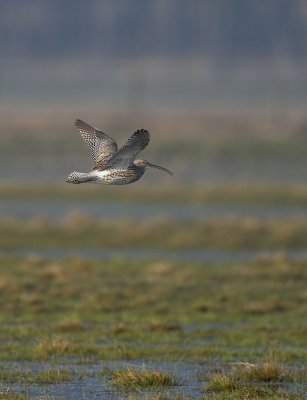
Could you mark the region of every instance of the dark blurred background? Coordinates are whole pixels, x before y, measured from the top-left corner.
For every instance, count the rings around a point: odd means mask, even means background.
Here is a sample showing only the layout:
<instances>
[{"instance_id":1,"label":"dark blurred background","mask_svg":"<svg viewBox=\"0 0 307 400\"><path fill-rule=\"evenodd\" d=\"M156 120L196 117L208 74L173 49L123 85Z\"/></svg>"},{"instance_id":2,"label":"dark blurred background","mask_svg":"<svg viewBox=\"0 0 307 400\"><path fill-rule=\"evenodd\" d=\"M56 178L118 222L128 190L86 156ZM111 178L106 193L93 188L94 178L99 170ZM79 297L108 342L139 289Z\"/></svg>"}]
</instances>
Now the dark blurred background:
<instances>
[{"instance_id":1,"label":"dark blurred background","mask_svg":"<svg viewBox=\"0 0 307 400\"><path fill-rule=\"evenodd\" d=\"M81 118L101 128L121 142L136 129L143 127L149 129L152 135L151 159L177 171L173 182L204 182L220 180L303 181L307 178L306 146L307 126L306 110L307 92L307 3L303 0L194 0L190 2L183 0L90 0L86 1L34 0L1 0L0 25L1 68L0 73L0 132L1 138L0 180L47 181L62 182L71 169L88 169L90 159L73 126L74 118ZM141 184L157 179L168 182L166 177L150 174Z\"/></svg>"}]
</instances>

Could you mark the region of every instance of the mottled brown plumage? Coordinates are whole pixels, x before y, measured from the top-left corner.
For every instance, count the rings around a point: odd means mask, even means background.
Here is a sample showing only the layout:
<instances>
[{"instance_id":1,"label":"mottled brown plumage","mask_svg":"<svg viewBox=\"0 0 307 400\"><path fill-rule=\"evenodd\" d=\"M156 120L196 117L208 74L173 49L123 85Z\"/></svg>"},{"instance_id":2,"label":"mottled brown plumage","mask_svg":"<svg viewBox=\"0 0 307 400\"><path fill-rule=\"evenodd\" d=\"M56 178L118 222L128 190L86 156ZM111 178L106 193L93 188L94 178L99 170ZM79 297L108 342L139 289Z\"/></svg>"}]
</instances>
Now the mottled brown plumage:
<instances>
[{"instance_id":1,"label":"mottled brown plumage","mask_svg":"<svg viewBox=\"0 0 307 400\"><path fill-rule=\"evenodd\" d=\"M135 158L148 144L150 139L150 135L148 131L143 129L138 130L132 134L123 147L118 150L116 142L105 133L81 120L77 119L75 123L79 132L89 147L94 160L94 165L90 173L73 172L67 177L67 182L77 184L86 182L112 184L118 185L127 184L137 181L144 173L147 167L151 167L160 169L172 175L170 171L162 167L150 163L144 160L135 160Z\"/></svg>"},{"instance_id":2,"label":"mottled brown plumage","mask_svg":"<svg viewBox=\"0 0 307 400\"><path fill-rule=\"evenodd\" d=\"M76 126L80 134L85 141L89 147L94 161L93 169L99 169L104 167L113 154L117 152L117 145L115 141L105 133L81 120L77 119L75 122L75 126Z\"/></svg>"}]
</instances>

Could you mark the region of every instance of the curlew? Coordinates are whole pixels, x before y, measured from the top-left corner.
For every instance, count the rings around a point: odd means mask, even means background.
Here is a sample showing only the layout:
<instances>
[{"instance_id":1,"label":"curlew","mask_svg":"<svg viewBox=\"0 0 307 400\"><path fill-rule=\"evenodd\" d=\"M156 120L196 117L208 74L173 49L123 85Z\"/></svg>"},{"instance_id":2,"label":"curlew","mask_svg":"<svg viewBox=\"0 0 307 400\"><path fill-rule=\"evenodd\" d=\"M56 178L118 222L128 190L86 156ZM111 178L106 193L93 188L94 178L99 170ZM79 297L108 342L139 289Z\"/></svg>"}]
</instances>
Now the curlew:
<instances>
[{"instance_id":1,"label":"curlew","mask_svg":"<svg viewBox=\"0 0 307 400\"><path fill-rule=\"evenodd\" d=\"M75 184L86 183L97 183L119 185L130 184L140 179L148 167L159 169L172 175L172 172L160 166L151 163L145 160L135 160L136 156L148 145L150 139L150 135L148 131L143 129L138 130L132 134L123 147L118 149L117 144L111 137L94 127L81 120L77 119L75 124L79 132L89 147L94 160L94 165L91 171L86 173L73 171L68 177L66 182Z\"/></svg>"}]
</instances>

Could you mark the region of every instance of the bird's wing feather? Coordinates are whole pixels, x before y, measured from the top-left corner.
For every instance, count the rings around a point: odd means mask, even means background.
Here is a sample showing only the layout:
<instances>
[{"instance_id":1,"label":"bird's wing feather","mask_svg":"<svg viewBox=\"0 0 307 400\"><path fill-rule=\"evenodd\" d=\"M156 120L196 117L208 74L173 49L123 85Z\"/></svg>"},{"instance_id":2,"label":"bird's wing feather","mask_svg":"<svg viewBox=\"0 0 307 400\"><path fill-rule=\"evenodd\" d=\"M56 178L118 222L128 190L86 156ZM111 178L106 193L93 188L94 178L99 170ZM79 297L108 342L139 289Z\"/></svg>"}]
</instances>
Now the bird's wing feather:
<instances>
[{"instance_id":1,"label":"bird's wing feather","mask_svg":"<svg viewBox=\"0 0 307 400\"><path fill-rule=\"evenodd\" d=\"M140 129L133 133L122 148L119 149L109 160L103 169L109 168L118 169L126 169L133 164L133 162L138 153L142 151L148 144L150 139L150 135L148 131L143 129Z\"/></svg>"},{"instance_id":2,"label":"bird's wing feather","mask_svg":"<svg viewBox=\"0 0 307 400\"><path fill-rule=\"evenodd\" d=\"M85 141L89 147L93 158L95 163L94 170L104 165L110 158L113 154L117 152L117 145L115 141L109 136L98 129L94 127L79 119L75 120L75 126L76 126L80 134Z\"/></svg>"}]
</instances>

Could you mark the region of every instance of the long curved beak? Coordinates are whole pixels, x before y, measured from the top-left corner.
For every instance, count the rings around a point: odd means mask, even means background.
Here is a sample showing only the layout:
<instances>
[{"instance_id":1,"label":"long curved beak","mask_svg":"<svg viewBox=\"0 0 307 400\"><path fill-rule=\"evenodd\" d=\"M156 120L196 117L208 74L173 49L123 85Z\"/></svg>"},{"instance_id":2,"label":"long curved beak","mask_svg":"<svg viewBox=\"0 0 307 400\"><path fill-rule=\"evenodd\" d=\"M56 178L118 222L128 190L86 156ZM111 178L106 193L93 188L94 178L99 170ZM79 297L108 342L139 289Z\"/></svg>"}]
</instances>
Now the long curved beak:
<instances>
[{"instance_id":1,"label":"long curved beak","mask_svg":"<svg viewBox=\"0 0 307 400\"><path fill-rule=\"evenodd\" d=\"M154 168L159 169L171 175L173 175L173 173L167 169L163 167L152 164L148 162L147 161L147 166Z\"/></svg>"}]
</instances>

